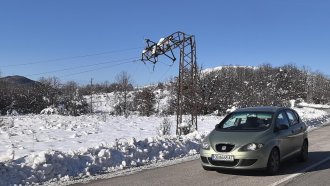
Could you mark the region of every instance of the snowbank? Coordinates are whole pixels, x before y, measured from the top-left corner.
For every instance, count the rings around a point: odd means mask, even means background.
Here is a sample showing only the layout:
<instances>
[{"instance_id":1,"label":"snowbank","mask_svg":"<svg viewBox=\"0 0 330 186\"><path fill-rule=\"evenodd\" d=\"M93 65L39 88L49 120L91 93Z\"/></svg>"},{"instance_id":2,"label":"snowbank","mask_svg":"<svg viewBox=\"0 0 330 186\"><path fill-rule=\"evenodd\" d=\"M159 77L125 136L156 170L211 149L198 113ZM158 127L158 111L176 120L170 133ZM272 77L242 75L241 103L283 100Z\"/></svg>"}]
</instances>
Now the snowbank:
<instances>
[{"instance_id":1,"label":"snowbank","mask_svg":"<svg viewBox=\"0 0 330 186\"><path fill-rule=\"evenodd\" d=\"M174 136L175 132L175 128L173 125L170 136L157 137L158 131L157 127L162 123L164 118L155 116L149 117L130 116L129 118L111 116L103 114L95 114L76 117L69 116L49 115L39 115L17 116L4 117L0 118L0 185L27 184L37 184L71 180L85 178L102 173L115 172L141 166L153 164L170 160L193 156L199 153L199 145L205 135L211 131L214 127L224 117L212 116L204 116L198 117L198 131L188 135L180 137ZM329 116L327 112L311 108L295 108L302 118L305 123L309 125L309 129L313 129L321 124L328 122ZM167 118L173 123L175 123L176 117L172 116Z\"/></svg>"},{"instance_id":2,"label":"snowbank","mask_svg":"<svg viewBox=\"0 0 330 186\"><path fill-rule=\"evenodd\" d=\"M0 174L2 179L0 179L0 185L23 184L28 184L39 183L47 181L63 181L80 178L106 172L111 172L133 167L141 166L175 158L194 155L199 152L199 147L202 137L197 132L181 138L168 136L164 137L151 137L138 141L134 138L122 141L117 141L115 145L111 146L103 145L96 147L69 152L52 151L40 152L12 161L0 163Z\"/></svg>"},{"instance_id":3,"label":"snowbank","mask_svg":"<svg viewBox=\"0 0 330 186\"><path fill-rule=\"evenodd\" d=\"M314 129L323 124L329 123L330 121L330 115L325 111L312 108L307 108L307 107L305 108L294 108L298 113L301 117L301 119L305 122L308 127L308 130L310 130Z\"/></svg>"}]
</instances>

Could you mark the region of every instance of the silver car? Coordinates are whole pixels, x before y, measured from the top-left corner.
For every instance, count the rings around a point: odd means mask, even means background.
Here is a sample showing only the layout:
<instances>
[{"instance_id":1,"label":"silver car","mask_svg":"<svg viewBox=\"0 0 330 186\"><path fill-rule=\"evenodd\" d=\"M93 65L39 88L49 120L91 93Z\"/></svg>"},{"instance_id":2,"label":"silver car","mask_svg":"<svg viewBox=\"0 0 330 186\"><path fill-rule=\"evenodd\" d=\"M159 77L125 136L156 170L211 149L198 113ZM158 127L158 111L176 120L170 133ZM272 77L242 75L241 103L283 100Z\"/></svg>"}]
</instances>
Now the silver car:
<instances>
[{"instance_id":1,"label":"silver car","mask_svg":"<svg viewBox=\"0 0 330 186\"><path fill-rule=\"evenodd\" d=\"M276 174L279 169L281 161L289 158L296 157L302 161L308 161L308 137L306 127L295 110L289 108L279 107L250 107L236 110L225 117L204 140L201 147L200 155L202 167L206 170L223 169L266 169L271 174Z\"/></svg>"}]
</instances>

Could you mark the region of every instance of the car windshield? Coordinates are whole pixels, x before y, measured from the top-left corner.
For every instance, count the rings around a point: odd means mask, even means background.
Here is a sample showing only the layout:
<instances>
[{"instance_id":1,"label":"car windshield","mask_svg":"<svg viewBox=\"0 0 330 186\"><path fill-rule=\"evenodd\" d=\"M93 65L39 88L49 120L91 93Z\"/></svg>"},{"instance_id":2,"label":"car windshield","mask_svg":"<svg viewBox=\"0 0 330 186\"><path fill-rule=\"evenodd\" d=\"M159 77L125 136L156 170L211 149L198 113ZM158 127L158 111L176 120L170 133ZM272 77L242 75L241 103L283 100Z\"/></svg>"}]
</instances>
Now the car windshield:
<instances>
[{"instance_id":1,"label":"car windshield","mask_svg":"<svg viewBox=\"0 0 330 186\"><path fill-rule=\"evenodd\" d=\"M264 130L270 127L273 115L273 113L255 112L239 112L237 113L233 113L223 120L220 124L218 128L218 129L223 130L236 130L243 131L248 130L252 131L259 130Z\"/></svg>"}]
</instances>

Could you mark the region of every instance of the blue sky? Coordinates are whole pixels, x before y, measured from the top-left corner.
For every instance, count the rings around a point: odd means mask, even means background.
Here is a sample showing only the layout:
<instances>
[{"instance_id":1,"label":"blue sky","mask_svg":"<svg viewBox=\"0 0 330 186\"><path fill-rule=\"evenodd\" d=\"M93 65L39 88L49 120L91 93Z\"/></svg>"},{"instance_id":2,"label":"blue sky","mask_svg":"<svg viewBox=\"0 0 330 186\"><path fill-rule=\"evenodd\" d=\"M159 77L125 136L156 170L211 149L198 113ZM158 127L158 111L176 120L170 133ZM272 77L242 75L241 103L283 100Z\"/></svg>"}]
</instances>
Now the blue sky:
<instances>
[{"instance_id":1,"label":"blue sky","mask_svg":"<svg viewBox=\"0 0 330 186\"><path fill-rule=\"evenodd\" d=\"M276 66L287 64L295 64L300 67L305 66L328 75L330 74L330 1L312 0L229 0L208 1L174 0L161 1L149 0L121 0L116 1L96 0L33 0L28 1L8 0L0 0L0 69L2 76L13 75L22 75L37 81L41 76L48 77L55 76L60 78L63 82L74 80L81 84L87 84L92 77L95 82L114 81L116 75L122 71L127 71L131 76L135 85L143 85L166 80L178 73L177 60L173 65L165 58L160 58L160 62L155 65L146 64L134 59L138 59L144 46L144 38L156 41L177 31L182 31L188 34L195 35L197 46L197 63L204 68L208 68L223 65L232 65L255 66L266 63Z\"/></svg>"}]
</instances>

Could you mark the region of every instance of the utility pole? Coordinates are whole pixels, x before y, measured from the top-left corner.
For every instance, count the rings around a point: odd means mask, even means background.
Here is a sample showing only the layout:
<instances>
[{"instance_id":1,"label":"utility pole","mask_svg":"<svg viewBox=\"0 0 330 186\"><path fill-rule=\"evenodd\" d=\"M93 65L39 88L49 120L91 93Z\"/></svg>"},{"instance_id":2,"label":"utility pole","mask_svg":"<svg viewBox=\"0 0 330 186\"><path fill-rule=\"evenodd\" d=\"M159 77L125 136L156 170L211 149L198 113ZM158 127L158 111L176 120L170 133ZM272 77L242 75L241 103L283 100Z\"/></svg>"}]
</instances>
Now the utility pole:
<instances>
[{"instance_id":1,"label":"utility pole","mask_svg":"<svg viewBox=\"0 0 330 186\"><path fill-rule=\"evenodd\" d=\"M92 89L93 83L93 78L91 78L90 85L90 96L91 108L90 112L93 113L93 99L92 101L93 93L93 87Z\"/></svg>"},{"instance_id":2,"label":"utility pole","mask_svg":"<svg viewBox=\"0 0 330 186\"><path fill-rule=\"evenodd\" d=\"M158 43L152 41L148 39L146 41L147 45L143 50L141 59L143 62L148 61L154 64L158 63L158 56L163 55L169 58L174 62L176 59L173 52L174 49L178 48L180 49L180 53L179 72L177 84L177 103L176 101L177 108L176 112L177 116L177 123L176 134L181 135L183 131L181 130L179 125L183 123L183 116L189 114L191 115L191 118L185 122L190 122L189 126L194 127L197 131L197 102L197 85L198 77L196 57L196 46L195 39L194 35L189 35L182 32L178 31L164 38L161 38ZM188 130L190 131L190 127Z\"/></svg>"}]
</instances>

